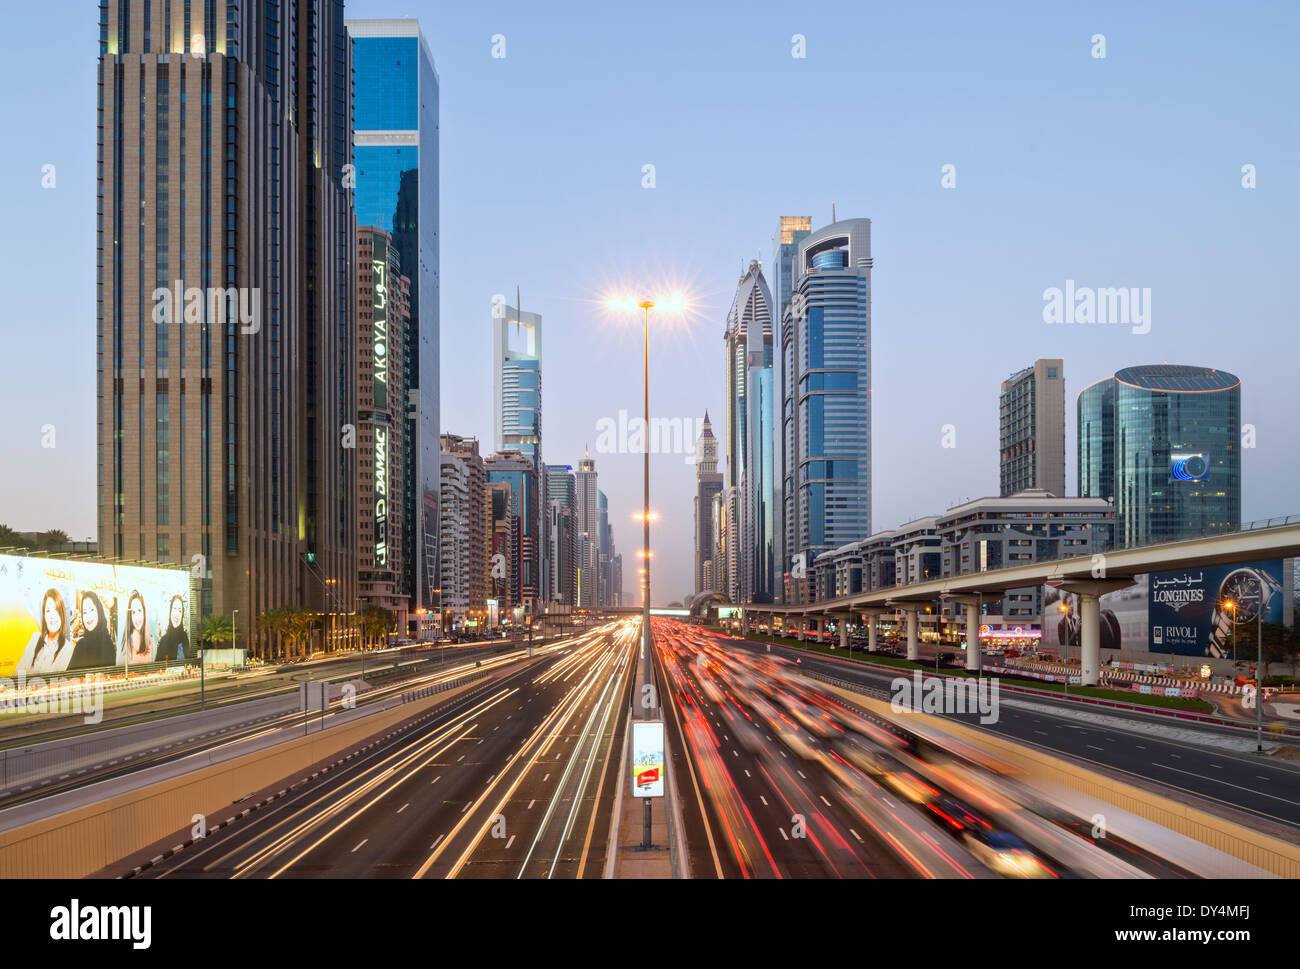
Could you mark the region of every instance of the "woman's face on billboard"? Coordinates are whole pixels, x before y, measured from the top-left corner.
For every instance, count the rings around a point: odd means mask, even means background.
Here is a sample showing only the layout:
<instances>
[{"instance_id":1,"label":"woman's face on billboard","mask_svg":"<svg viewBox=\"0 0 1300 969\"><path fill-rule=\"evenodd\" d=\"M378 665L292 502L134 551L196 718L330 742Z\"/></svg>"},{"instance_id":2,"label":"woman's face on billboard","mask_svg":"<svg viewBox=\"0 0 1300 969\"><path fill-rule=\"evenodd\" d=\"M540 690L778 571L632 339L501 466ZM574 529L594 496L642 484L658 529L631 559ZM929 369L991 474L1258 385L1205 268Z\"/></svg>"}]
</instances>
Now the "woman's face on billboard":
<instances>
[{"instance_id":1,"label":"woman's face on billboard","mask_svg":"<svg viewBox=\"0 0 1300 969\"><path fill-rule=\"evenodd\" d=\"M131 607L131 614L133 630L138 631L143 631L144 623L144 610L143 603L138 597L132 600Z\"/></svg>"},{"instance_id":2,"label":"woman's face on billboard","mask_svg":"<svg viewBox=\"0 0 1300 969\"><path fill-rule=\"evenodd\" d=\"M183 619L183 603L179 600L174 600L171 607L171 625L178 628L182 625Z\"/></svg>"},{"instance_id":3,"label":"woman's face on billboard","mask_svg":"<svg viewBox=\"0 0 1300 969\"><path fill-rule=\"evenodd\" d=\"M83 627L88 633L94 631L97 627L99 619L98 610L93 599L86 596L83 600L81 614Z\"/></svg>"},{"instance_id":4,"label":"woman's face on billboard","mask_svg":"<svg viewBox=\"0 0 1300 969\"><path fill-rule=\"evenodd\" d=\"M44 616L46 629L49 635L55 636L60 632L61 626L60 618L57 604L52 596L47 596L44 603Z\"/></svg>"}]
</instances>

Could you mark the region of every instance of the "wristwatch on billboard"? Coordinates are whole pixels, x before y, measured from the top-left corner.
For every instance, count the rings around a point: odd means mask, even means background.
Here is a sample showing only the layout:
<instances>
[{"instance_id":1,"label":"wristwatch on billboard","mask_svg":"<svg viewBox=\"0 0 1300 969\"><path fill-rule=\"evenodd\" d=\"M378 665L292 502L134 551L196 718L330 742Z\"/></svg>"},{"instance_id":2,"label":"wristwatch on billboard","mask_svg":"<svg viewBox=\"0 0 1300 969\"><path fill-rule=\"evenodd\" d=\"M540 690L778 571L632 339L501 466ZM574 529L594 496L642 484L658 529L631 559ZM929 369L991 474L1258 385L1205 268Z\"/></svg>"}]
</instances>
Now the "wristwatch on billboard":
<instances>
[{"instance_id":1,"label":"wristwatch on billboard","mask_svg":"<svg viewBox=\"0 0 1300 969\"><path fill-rule=\"evenodd\" d=\"M1223 646L1231 633L1235 620L1236 624L1255 622L1262 616L1267 616L1273 599L1281 590L1280 582L1263 570L1249 567L1242 567L1229 572L1222 581L1215 602L1215 609L1207 645L1209 655L1221 659L1225 653ZM1233 607L1227 609L1227 603L1232 603Z\"/></svg>"}]
</instances>

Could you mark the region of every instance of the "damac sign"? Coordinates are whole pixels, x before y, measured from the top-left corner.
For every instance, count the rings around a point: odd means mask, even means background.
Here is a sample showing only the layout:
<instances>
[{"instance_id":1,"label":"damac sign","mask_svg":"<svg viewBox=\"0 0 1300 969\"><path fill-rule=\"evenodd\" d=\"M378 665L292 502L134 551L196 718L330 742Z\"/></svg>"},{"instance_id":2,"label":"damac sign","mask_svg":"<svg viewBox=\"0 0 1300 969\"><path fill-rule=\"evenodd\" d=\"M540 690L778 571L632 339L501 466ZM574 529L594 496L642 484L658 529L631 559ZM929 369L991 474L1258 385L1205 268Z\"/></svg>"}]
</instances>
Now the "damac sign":
<instances>
[{"instance_id":1,"label":"damac sign","mask_svg":"<svg viewBox=\"0 0 1300 969\"><path fill-rule=\"evenodd\" d=\"M374 489L375 543L375 564L379 567L387 567L387 549L386 536L387 514L387 429L379 424L374 427Z\"/></svg>"},{"instance_id":2,"label":"damac sign","mask_svg":"<svg viewBox=\"0 0 1300 969\"><path fill-rule=\"evenodd\" d=\"M375 240L376 257L372 263L374 275L373 370L373 387L374 405L377 410L387 409L388 366L387 349L388 341L387 318L387 247L381 240Z\"/></svg>"}]
</instances>

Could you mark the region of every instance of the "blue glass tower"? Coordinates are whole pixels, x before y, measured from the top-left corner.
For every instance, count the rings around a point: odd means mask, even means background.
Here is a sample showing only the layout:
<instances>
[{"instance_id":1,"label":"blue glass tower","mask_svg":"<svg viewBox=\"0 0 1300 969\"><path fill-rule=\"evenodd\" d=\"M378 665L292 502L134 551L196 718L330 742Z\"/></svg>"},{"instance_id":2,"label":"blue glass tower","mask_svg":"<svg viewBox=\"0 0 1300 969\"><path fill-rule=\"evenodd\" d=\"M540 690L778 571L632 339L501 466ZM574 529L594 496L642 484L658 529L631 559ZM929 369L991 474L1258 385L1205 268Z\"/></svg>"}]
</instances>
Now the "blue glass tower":
<instances>
[{"instance_id":1,"label":"blue glass tower","mask_svg":"<svg viewBox=\"0 0 1300 969\"><path fill-rule=\"evenodd\" d=\"M440 433L439 394L439 81L432 55L416 20L349 20L346 26L353 41L355 108L355 205L357 222L390 231L404 271L411 278L409 339L406 353L412 377L408 419L411 423L412 450L406 491L410 575L405 580L425 632L439 611Z\"/></svg>"},{"instance_id":2,"label":"blue glass tower","mask_svg":"<svg viewBox=\"0 0 1300 969\"><path fill-rule=\"evenodd\" d=\"M790 577L785 586L786 602L805 602L810 598L809 569L818 554L867 537L871 530L870 271L870 220L858 219L836 222L806 236L798 244L789 303L782 320L783 396L782 406L787 463L784 467L787 526L783 567Z\"/></svg>"}]
</instances>

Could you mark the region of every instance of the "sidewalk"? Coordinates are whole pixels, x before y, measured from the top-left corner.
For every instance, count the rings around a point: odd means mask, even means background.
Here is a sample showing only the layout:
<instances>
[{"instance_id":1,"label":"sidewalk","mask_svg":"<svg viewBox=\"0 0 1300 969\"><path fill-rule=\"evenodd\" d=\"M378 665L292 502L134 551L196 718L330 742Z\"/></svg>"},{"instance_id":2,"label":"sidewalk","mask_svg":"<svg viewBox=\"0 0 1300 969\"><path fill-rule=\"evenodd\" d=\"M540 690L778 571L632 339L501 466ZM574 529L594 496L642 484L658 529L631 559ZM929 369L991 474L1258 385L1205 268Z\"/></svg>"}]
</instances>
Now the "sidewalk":
<instances>
[{"instance_id":1,"label":"sidewalk","mask_svg":"<svg viewBox=\"0 0 1300 969\"><path fill-rule=\"evenodd\" d=\"M645 799L634 797L630 790L631 774L628 768L632 730L631 719L663 719L662 694L658 695L660 706L658 711L643 711L640 706L645 682L644 665L637 655L637 669L632 696L633 707L629 714L619 776L619 789L614 808L617 838L611 836L610 861L606 867L606 877L667 879L685 877L673 855L680 854L675 835L680 834L680 824L670 831L668 812L672 810L677 797L676 783L671 770L671 758L665 750L665 797ZM644 837L644 803L651 803L651 849L640 850Z\"/></svg>"}]
</instances>

